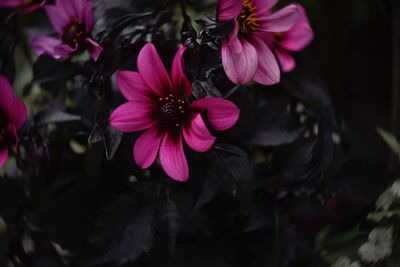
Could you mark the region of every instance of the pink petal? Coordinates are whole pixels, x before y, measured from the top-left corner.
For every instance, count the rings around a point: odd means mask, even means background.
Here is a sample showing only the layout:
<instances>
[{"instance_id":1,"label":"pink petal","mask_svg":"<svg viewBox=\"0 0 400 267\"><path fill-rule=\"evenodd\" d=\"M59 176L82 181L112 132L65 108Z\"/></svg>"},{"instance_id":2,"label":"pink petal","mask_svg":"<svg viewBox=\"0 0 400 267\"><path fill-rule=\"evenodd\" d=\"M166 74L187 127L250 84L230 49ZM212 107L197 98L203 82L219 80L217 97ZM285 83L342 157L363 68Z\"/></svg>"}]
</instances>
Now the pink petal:
<instances>
[{"instance_id":1,"label":"pink petal","mask_svg":"<svg viewBox=\"0 0 400 267\"><path fill-rule=\"evenodd\" d=\"M0 168L4 166L8 158L8 149L9 148L5 147L1 150L0 151Z\"/></svg>"},{"instance_id":2,"label":"pink petal","mask_svg":"<svg viewBox=\"0 0 400 267\"><path fill-rule=\"evenodd\" d=\"M243 7L242 2L242 0L219 0L218 7L217 5L218 20L221 21L228 21L233 19L237 17L240 13Z\"/></svg>"},{"instance_id":3,"label":"pink petal","mask_svg":"<svg viewBox=\"0 0 400 267\"><path fill-rule=\"evenodd\" d=\"M25 105L20 98L14 95L12 88L10 84L7 79L0 75L0 110L10 119L12 124L19 129L25 122L27 118L27 110Z\"/></svg>"},{"instance_id":4,"label":"pink petal","mask_svg":"<svg viewBox=\"0 0 400 267\"><path fill-rule=\"evenodd\" d=\"M10 118L17 129L20 129L23 125L27 119L28 113L27 109L25 105L21 99L19 97L15 96L15 97L12 104L12 108L10 114L9 113Z\"/></svg>"},{"instance_id":5,"label":"pink petal","mask_svg":"<svg viewBox=\"0 0 400 267\"><path fill-rule=\"evenodd\" d=\"M93 20L93 6L91 1L85 1L84 12L83 16L84 16L82 21L84 21L86 26L86 30L87 32L91 32L93 28L94 23Z\"/></svg>"},{"instance_id":6,"label":"pink petal","mask_svg":"<svg viewBox=\"0 0 400 267\"><path fill-rule=\"evenodd\" d=\"M56 58L60 58L60 56L59 55L55 55L54 48L62 44L62 40L46 36L41 35L39 36L35 36L32 40L32 48L38 56L42 55L43 54L49 54Z\"/></svg>"},{"instance_id":7,"label":"pink petal","mask_svg":"<svg viewBox=\"0 0 400 267\"><path fill-rule=\"evenodd\" d=\"M141 50L138 56L137 63L138 69L141 76L146 83L157 95L161 96L165 96L169 94L171 87L171 82L167 72L153 44L148 42Z\"/></svg>"},{"instance_id":8,"label":"pink petal","mask_svg":"<svg viewBox=\"0 0 400 267\"><path fill-rule=\"evenodd\" d=\"M279 0L252 0L255 6L256 10L257 17L261 15L262 16L264 16L270 13L270 9L275 6L278 1Z\"/></svg>"},{"instance_id":9,"label":"pink petal","mask_svg":"<svg viewBox=\"0 0 400 267\"><path fill-rule=\"evenodd\" d=\"M24 6L25 3L24 0L0 0L0 7L11 8L17 8L23 6Z\"/></svg>"},{"instance_id":10,"label":"pink petal","mask_svg":"<svg viewBox=\"0 0 400 267\"><path fill-rule=\"evenodd\" d=\"M271 50L264 41L263 41L256 36L254 36L251 40L252 43L257 50L257 54L259 55L258 61L258 65L257 70L254 77L254 80L259 83L265 85L270 85L278 83L280 80L280 71L279 66L275 57Z\"/></svg>"},{"instance_id":11,"label":"pink petal","mask_svg":"<svg viewBox=\"0 0 400 267\"><path fill-rule=\"evenodd\" d=\"M153 118L152 114L155 110L155 108L152 104L148 102L136 101L131 101L123 104L113 111L111 115L109 120L111 125L122 132L134 132L143 130L149 128L153 125L155 121Z\"/></svg>"},{"instance_id":12,"label":"pink petal","mask_svg":"<svg viewBox=\"0 0 400 267\"><path fill-rule=\"evenodd\" d=\"M64 29L73 19L74 18L71 19L69 15L58 5L46 5L44 8L51 23L53 27L59 34L63 34Z\"/></svg>"},{"instance_id":13,"label":"pink petal","mask_svg":"<svg viewBox=\"0 0 400 267\"><path fill-rule=\"evenodd\" d=\"M43 1L37 3L31 4L30 5L25 7L20 13L23 15L29 14L37 10L45 5L47 0L43 0Z\"/></svg>"},{"instance_id":14,"label":"pink petal","mask_svg":"<svg viewBox=\"0 0 400 267\"><path fill-rule=\"evenodd\" d=\"M58 59L69 56L69 55L77 50L77 48L73 48L66 44L63 44L61 40L59 39L54 38L46 36L35 36L32 40L32 48L38 56L42 55L43 54L47 54L51 56L56 59Z\"/></svg>"},{"instance_id":15,"label":"pink petal","mask_svg":"<svg viewBox=\"0 0 400 267\"><path fill-rule=\"evenodd\" d=\"M232 35L229 39L224 39L222 42L222 61L224 69L229 79L233 82L237 84L244 84L249 82L254 76L258 63L257 53L256 50L247 40L240 36L236 36ZM234 31L238 32L237 31L237 21Z\"/></svg>"},{"instance_id":16,"label":"pink petal","mask_svg":"<svg viewBox=\"0 0 400 267\"><path fill-rule=\"evenodd\" d=\"M216 139L209 131L204 123L203 118L202 120L201 114L197 114L190 122L190 124L183 128L183 135L188 146L192 149L198 152L205 152L209 150L215 141Z\"/></svg>"},{"instance_id":17,"label":"pink petal","mask_svg":"<svg viewBox=\"0 0 400 267\"><path fill-rule=\"evenodd\" d=\"M75 16L80 20L80 21L85 22L86 10L87 4L91 3L89 2L91 1L83 0L70 0L66 1L70 3L67 3L73 6Z\"/></svg>"},{"instance_id":18,"label":"pink petal","mask_svg":"<svg viewBox=\"0 0 400 267\"><path fill-rule=\"evenodd\" d=\"M160 145L163 135L160 133L157 125L153 125L153 126L144 132L136 141L134 148L134 158L138 166L144 169L148 168L155 161Z\"/></svg>"},{"instance_id":19,"label":"pink petal","mask_svg":"<svg viewBox=\"0 0 400 267\"><path fill-rule=\"evenodd\" d=\"M183 182L188 180L189 175L189 171L187 161L183 150L181 133L177 137L172 135L171 133L167 132L164 136L161 143L159 155L161 166L168 176L177 181Z\"/></svg>"},{"instance_id":20,"label":"pink petal","mask_svg":"<svg viewBox=\"0 0 400 267\"><path fill-rule=\"evenodd\" d=\"M86 38L85 41L86 44L88 48L88 50L90 54L93 61L97 61L97 60L99 56L103 50L103 48L97 42L90 38Z\"/></svg>"},{"instance_id":21,"label":"pink petal","mask_svg":"<svg viewBox=\"0 0 400 267\"><path fill-rule=\"evenodd\" d=\"M279 60L283 72L289 72L293 70L295 68L296 64L294 59L290 54L290 53L282 49L276 47L275 52Z\"/></svg>"},{"instance_id":22,"label":"pink petal","mask_svg":"<svg viewBox=\"0 0 400 267\"><path fill-rule=\"evenodd\" d=\"M221 131L226 130L232 127L237 121L240 115L240 111L238 107L232 102L228 100L221 98L203 98L192 103L189 108L194 112L201 112L206 110L208 119L212 127L217 130Z\"/></svg>"},{"instance_id":23,"label":"pink petal","mask_svg":"<svg viewBox=\"0 0 400 267\"><path fill-rule=\"evenodd\" d=\"M296 4L298 11L298 18L296 22L292 28L288 31L283 33L282 39L280 41L279 45L287 50L292 51L299 51L303 49L311 42L314 37L314 34L304 9L300 4Z\"/></svg>"},{"instance_id":24,"label":"pink petal","mask_svg":"<svg viewBox=\"0 0 400 267\"><path fill-rule=\"evenodd\" d=\"M191 84L186 77L184 70L183 54L186 48L182 45L181 45L175 55L172 66L172 78L173 90L176 95L189 97L190 96L192 92L192 88Z\"/></svg>"},{"instance_id":25,"label":"pink petal","mask_svg":"<svg viewBox=\"0 0 400 267\"><path fill-rule=\"evenodd\" d=\"M8 80L4 77L5 76L0 75L0 111L5 112L6 112L11 109L11 105L14 100L14 95L12 87Z\"/></svg>"},{"instance_id":26,"label":"pink petal","mask_svg":"<svg viewBox=\"0 0 400 267\"><path fill-rule=\"evenodd\" d=\"M59 45L54 47L54 51L53 54L49 54L52 56L56 59L61 58L67 57L74 52L78 50L78 46L74 48L73 48L67 44L62 43L62 44Z\"/></svg>"},{"instance_id":27,"label":"pink petal","mask_svg":"<svg viewBox=\"0 0 400 267\"><path fill-rule=\"evenodd\" d=\"M139 73L131 71L118 71L116 77L116 81L119 89L124 97L128 100L132 101L136 100L145 101L150 101L152 97L153 92L142 79Z\"/></svg>"},{"instance_id":28,"label":"pink petal","mask_svg":"<svg viewBox=\"0 0 400 267\"><path fill-rule=\"evenodd\" d=\"M296 5L293 4L283 8L275 13L267 16L259 16L258 23L260 23L258 30L262 31L273 32L284 32L288 30L293 26L297 19L298 11Z\"/></svg>"},{"instance_id":29,"label":"pink petal","mask_svg":"<svg viewBox=\"0 0 400 267\"><path fill-rule=\"evenodd\" d=\"M81 20L81 19L77 10L75 7L75 5L77 1L73 0L56 0L55 3L55 4L59 9L60 10L64 11L70 21L74 21L72 20L77 19ZM82 0L78 0L80 1Z\"/></svg>"}]
</instances>

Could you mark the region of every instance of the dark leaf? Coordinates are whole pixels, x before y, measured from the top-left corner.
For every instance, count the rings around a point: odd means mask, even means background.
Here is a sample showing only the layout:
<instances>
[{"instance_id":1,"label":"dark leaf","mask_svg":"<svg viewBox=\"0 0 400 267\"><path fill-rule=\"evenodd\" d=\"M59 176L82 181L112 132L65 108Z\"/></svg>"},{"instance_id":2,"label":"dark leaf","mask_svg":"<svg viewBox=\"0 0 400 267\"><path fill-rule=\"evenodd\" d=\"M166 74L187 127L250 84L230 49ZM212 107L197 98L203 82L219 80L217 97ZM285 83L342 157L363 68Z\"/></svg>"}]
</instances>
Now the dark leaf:
<instances>
[{"instance_id":1,"label":"dark leaf","mask_svg":"<svg viewBox=\"0 0 400 267\"><path fill-rule=\"evenodd\" d=\"M214 152L215 160L213 166L214 176L226 192L232 196L240 198L243 202L243 204L247 204L248 201L253 189L254 177L252 167L246 152L236 147L225 144L220 146L224 147L224 150L216 149Z\"/></svg>"},{"instance_id":2,"label":"dark leaf","mask_svg":"<svg viewBox=\"0 0 400 267\"><path fill-rule=\"evenodd\" d=\"M267 103L261 108L256 110L255 113L253 127L247 131L249 132L243 141L247 145L268 146L276 146L293 143L297 139L304 128L297 120L286 113L278 109L274 104Z\"/></svg>"},{"instance_id":3,"label":"dark leaf","mask_svg":"<svg viewBox=\"0 0 400 267\"><path fill-rule=\"evenodd\" d=\"M43 125L53 123L57 123L68 122L77 121L81 120L81 117L79 116L67 113L60 110L55 109L51 108L52 109L47 109L38 113L35 117L34 119L37 125Z\"/></svg>"},{"instance_id":4,"label":"dark leaf","mask_svg":"<svg viewBox=\"0 0 400 267\"><path fill-rule=\"evenodd\" d=\"M221 94L217 88L208 80L204 81L199 81L197 80L193 82L192 87L192 92L194 96L198 99L204 98L207 97L221 97Z\"/></svg>"},{"instance_id":5,"label":"dark leaf","mask_svg":"<svg viewBox=\"0 0 400 267\"><path fill-rule=\"evenodd\" d=\"M97 258L90 262L90 265L96 265L106 263L113 263L122 264L129 261L134 261L144 253L151 249L154 239L155 205L154 201L146 202L139 200L137 194L115 198L107 207L104 212L100 217L96 236L92 240L97 244L101 244L103 253L96 253Z\"/></svg>"},{"instance_id":6,"label":"dark leaf","mask_svg":"<svg viewBox=\"0 0 400 267\"><path fill-rule=\"evenodd\" d=\"M34 64L33 69L33 78L32 83L38 83L38 84L57 81L70 79L82 73L82 69L79 64L68 61L58 61L47 55L43 55L38 58Z\"/></svg>"},{"instance_id":7,"label":"dark leaf","mask_svg":"<svg viewBox=\"0 0 400 267\"><path fill-rule=\"evenodd\" d=\"M91 145L97 142L103 141L105 148L106 152L106 156L108 160L112 159L118 148L122 140L123 134L109 124L107 117L104 117L104 114L98 113L96 117L97 122L94 125L88 140L88 143Z\"/></svg>"}]
</instances>

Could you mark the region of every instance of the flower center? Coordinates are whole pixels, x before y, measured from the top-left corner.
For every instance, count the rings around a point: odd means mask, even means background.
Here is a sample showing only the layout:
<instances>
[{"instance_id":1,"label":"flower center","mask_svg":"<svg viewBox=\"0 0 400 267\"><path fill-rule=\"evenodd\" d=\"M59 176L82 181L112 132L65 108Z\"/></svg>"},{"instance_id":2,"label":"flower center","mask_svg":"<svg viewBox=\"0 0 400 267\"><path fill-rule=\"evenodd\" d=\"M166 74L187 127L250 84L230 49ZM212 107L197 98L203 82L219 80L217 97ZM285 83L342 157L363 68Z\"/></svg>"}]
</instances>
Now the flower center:
<instances>
[{"instance_id":1,"label":"flower center","mask_svg":"<svg viewBox=\"0 0 400 267\"><path fill-rule=\"evenodd\" d=\"M255 31L259 25L257 22L257 18L255 12L255 6L252 1L253 0L243 0L243 7L238 17L237 16L237 20L239 23L239 29L241 33L246 34L250 32Z\"/></svg>"},{"instance_id":2,"label":"flower center","mask_svg":"<svg viewBox=\"0 0 400 267\"><path fill-rule=\"evenodd\" d=\"M161 123L167 126L172 126L179 127L184 120L187 107L187 101L181 98L179 98L171 94L169 94L169 96L163 98L161 97L159 98L160 106L159 112Z\"/></svg>"},{"instance_id":3,"label":"flower center","mask_svg":"<svg viewBox=\"0 0 400 267\"><path fill-rule=\"evenodd\" d=\"M65 43L74 48L77 46L75 45L82 43L86 37L86 33L85 24L81 21L77 19L74 19L73 21L64 28L64 32L62 36L61 37L64 43Z\"/></svg>"}]
</instances>

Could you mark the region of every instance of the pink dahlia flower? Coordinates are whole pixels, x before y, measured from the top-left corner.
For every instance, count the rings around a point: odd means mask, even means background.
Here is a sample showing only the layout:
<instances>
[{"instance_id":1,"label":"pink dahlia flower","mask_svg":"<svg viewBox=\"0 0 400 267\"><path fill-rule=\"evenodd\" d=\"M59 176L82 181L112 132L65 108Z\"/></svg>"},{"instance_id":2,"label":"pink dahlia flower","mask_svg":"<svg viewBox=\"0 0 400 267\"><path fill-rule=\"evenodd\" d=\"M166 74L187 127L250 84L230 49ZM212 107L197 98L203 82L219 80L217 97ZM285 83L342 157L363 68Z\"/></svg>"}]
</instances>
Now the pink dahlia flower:
<instances>
[{"instance_id":1,"label":"pink dahlia flower","mask_svg":"<svg viewBox=\"0 0 400 267\"><path fill-rule=\"evenodd\" d=\"M216 98L206 98L191 102L187 99L192 94L192 88L184 73L182 56L185 48L181 45L174 58L172 66L171 80L153 44L149 43L143 47L138 56L137 65L139 72L121 71L117 72L117 84L121 92L128 101L114 110L110 117L110 122L112 126L123 132L145 131L136 141L133 151L135 162L143 169L148 168L155 160L158 154L162 168L173 179L179 181L187 181L189 174L188 164L184 152L182 139L184 139L189 147L198 152L204 152L210 149L216 139L208 130L200 113L205 111L211 126L216 130L226 130L233 126L238 119L240 112L236 105L226 99Z\"/></svg>"},{"instance_id":2,"label":"pink dahlia flower","mask_svg":"<svg viewBox=\"0 0 400 267\"><path fill-rule=\"evenodd\" d=\"M93 13L92 2L85 0L56 0L55 5L48 5L44 7L45 10L53 27L59 35L59 38L55 38L46 36L37 36L33 38L32 43L33 50L39 55L48 54L57 59L69 56L72 53L82 48L86 48L88 49L93 60L97 60L103 48L89 36L93 27Z\"/></svg>"},{"instance_id":3,"label":"pink dahlia flower","mask_svg":"<svg viewBox=\"0 0 400 267\"><path fill-rule=\"evenodd\" d=\"M9 8L18 9L20 10L22 14L26 14L31 13L43 6L44 6L47 0L0 0L0 7L3 8Z\"/></svg>"},{"instance_id":4,"label":"pink dahlia flower","mask_svg":"<svg viewBox=\"0 0 400 267\"><path fill-rule=\"evenodd\" d=\"M27 110L24 104L20 98L15 96L13 92L12 88L9 82L2 76L0 76L0 167L3 167L8 157L8 146L11 145L17 146L19 141L17 131L22 127L25 122L27 118Z\"/></svg>"},{"instance_id":5,"label":"pink dahlia flower","mask_svg":"<svg viewBox=\"0 0 400 267\"><path fill-rule=\"evenodd\" d=\"M281 67L284 72L288 72L294 69L296 65L294 58L291 56L290 52L296 52L300 51L306 47L314 38L314 34L304 9L300 4L296 4L298 11L298 17L295 23L288 31L272 33L270 37L269 45L274 48L273 49L280 63Z\"/></svg>"},{"instance_id":6,"label":"pink dahlia flower","mask_svg":"<svg viewBox=\"0 0 400 267\"><path fill-rule=\"evenodd\" d=\"M222 61L225 72L231 81L237 84L243 84L248 83L252 79L261 84L268 85L275 84L280 81L280 69L275 57L268 44L270 38L269 34L276 32L284 32L292 28L297 19L298 13L297 6L293 4L286 7L274 13L270 13L270 9L276 4L277 0L220 0L217 9L219 21L227 21L234 20L234 28L230 35L222 41Z\"/></svg>"}]
</instances>

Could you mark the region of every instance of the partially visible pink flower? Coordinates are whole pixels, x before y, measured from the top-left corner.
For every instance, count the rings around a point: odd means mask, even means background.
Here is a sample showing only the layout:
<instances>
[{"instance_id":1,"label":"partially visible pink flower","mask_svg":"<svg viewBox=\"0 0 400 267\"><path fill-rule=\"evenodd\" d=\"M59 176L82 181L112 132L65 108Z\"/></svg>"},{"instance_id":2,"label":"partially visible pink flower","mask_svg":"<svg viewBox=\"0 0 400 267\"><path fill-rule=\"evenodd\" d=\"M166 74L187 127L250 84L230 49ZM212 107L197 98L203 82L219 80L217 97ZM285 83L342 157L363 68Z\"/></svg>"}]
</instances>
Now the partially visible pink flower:
<instances>
[{"instance_id":1,"label":"partially visible pink flower","mask_svg":"<svg viewBox=\"0 0 400 267\"><path fill-rule=\"evenodd\" d=\"M147 43L140 52L137 61L138 72L126 71L118 71L117 76L117 84L121 92L128 101L114 110L110 117L110 122L112 126L123 132L130 132L145 131L136 141L134 148L134 158L139 167L144 169L149 167L155 160L158 154L163 170L173 179L179 181L186 181L189 176L189 170L183 147L183 138L190 148L198 152L204 152L210 149L216 139L209 131L203 120L201 113L205 111L211 126L216 130L222 131L228 129L234 125L238 119L240 111L233 102L220 98L205 98L192 102L188 99L192 92L192 88L184 73L182 56L185 49L182 45L175 55L172 66L171 80L152 43Z\"/></svg>"},{"instance_id":2,"label":"partially visible pink flower","mask_svg":"<svg viewBox=\"0 0 400 267\"><path fill-rule=\"evenodd\" d=\"M27 110L24 104L20 98L14 95L12 88L10 84L4 77L0 75L0 167L3 167L8 158L8 149L9 145L17 146L19 141L17 131L22 127L25 122L27 118Z\"/></svg>"},{"instance_id":3,"label":"partially visible pink flower","mask_svg":"<svg viewBox=\"0 0 400 267\"><path fill-rule=\"evenodd\" d=\"M93 60L97 60L103 48L94 40L90 36L93 26L93 13L92 2L85 0L56 0L55 5L46 5L44 8L53 27L59 35L59 38L55 38L41 35L33 38L32 43L33 50L39 55L48 54L57 59L69 56L70 54L83 48L87 48Z\"/></svg>"},{"instance_id":4,"label":"partially visible pink flower","mask_svg":"<svg viewBox=\"0 0 400 267\"><path fill-rule=\"evenodd\" d=\"M294 69L296 65L294 58L291 56L290 52L298 52L305 48L314 38L314 34L304 9L300 4L296 4L298 11L298 16L297 20L291 29L285 32L280 32L272 33L270 39L270 45L273 49L280 63L281 67L284 72L288 72Z\"/></svg>"},{"instance_id":5,"label":"partially visible pink flower","mask_svg":"<svg viewBox=\"0 0 400 267\"><path fill-rule=\"evenodd\" d=\"M270 33L279 32L284 32L292 28L297 19L298 13L297 6L292 4L281 9L274 13L270 13L271 8L275 5L278 0L220 0L217 9L219 21L225 21L234 20L234 28L231 34L222 41L222 61L225 72L231 81L237 84L245 84L252 80L265 85L277 84L280 80L280 73L279 66L274 55L268 46L268 42Z\"/></svg>"},{"instance_id":6,"label":"partially visible pink flower","mask_svg":"<svg viewBox=\"0 0 400 267\"><path fill-rule=\"evenodd\" d=\"M3 8L7 8L18 9L20 13L24 14L28 14L31 13L44 6L47 0L0 0L0 7Z\"/></svg>"}]
</instances>

